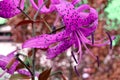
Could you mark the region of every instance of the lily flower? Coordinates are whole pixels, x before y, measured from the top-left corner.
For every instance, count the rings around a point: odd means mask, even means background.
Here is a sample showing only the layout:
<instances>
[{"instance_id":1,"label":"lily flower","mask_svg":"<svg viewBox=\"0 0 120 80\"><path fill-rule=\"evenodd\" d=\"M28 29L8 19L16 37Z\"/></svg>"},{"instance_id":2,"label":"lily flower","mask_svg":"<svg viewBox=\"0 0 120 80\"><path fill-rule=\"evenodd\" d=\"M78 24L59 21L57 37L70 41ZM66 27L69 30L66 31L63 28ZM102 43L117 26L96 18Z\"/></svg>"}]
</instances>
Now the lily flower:
<instances>
[{"instance_id":1,"label":"lily flower","mask_svg":"<svg viewBox=\"0 0 120 80\"><path fill-rule=\"evenodd\" d=\"M44 5L40 11L40 13L46 13L53 12L55 9L55 5L59 4L64 1L66 0L50 0L51 2L52 3L48 6L50 7L48 8ZM33 7L37 10L38 10L41 5L42 7L42 5L44 2L44 0L38 0L38 7L36 4L34 0L30 0L31 3ZM75 5L81 1L82 0L72 0L71 4L72 3L74 5Z\"/></svg>"},{"instance_id":2,"label":"lily flower","mask_svg":"<svg viewBox=\"0 0 120 80\"><path fill-rule=\"evenodd\" d=\"M28 75L26 76L31 76L30 72L26 70L22 69L17 69L16 71L17 66L20 64L16 57L16 55L14 53L18 50L16 50L10 53L6 56L0 55L0 68L4 70L5 71L1 74L0 75L1 78L6 72L12 75L13 74L15 73L13 72L18 72L19 74ZM38 76L38 73L36 73L36 76Z\"/></svg>"},{"instance_id":3,"label":"lily flower","mask_svg":"<svg viewBox=\"0 0 120 80\"><path fill-rule=\"evenodd\" d=\"M12 52L6 56L0 55L0 67L5 71L4 74L6 72L12 74L14 73L16 68L19 63L14 56L15 56L14 53L15 51L16 53L16 50Z\"/></svg>"},{"instance_id":4,"label":"lily flower","mask_svg":"<svg viewBox=\"0 0 120 80\"><path fill-rule=\"evenodd\" d=\"M10 18L20 13L21 11L18 9L16 8L19 7L22 9L24 8L24 0L3 0L1 1L0 2L0 17L6 18Z\"/></svg>"},{"instance_id":5,"label":"lily flower","mask_svg":"<svg viewBox=\"0 0 120 80\"><path fill-rule=\"evenodd\" d=\"M65 26L65 29L60 32L59 32L55 34L45 34L38 36L32 38L24 42L22 46L24 48L48 48L47 53L47 58L50 59L54 58L72 46L75 46L73 47L78 49L79 50L75 53L79 54L79 60L78 62L80 63L82 55L82 45L83 45L90 55L97 60L96 56L87 48L86 44L88 44L92 46L103 46L110 43L107 41L102 44L100 44L101 40L99 41L94 41L94 44L92 44L92 41L87 38L89 36L95 31L98 25L98 15L97 11L93 8L86 4L79 6L81 7L76 8L73 6L75 5L70 2L68 2L64 0L62 0L60 3L55 5L55 10L62 19L63 22ZM49 46L55 43L59 43L58 44L52 47ZM88 12L85 12L85 10L88 10ZM112 37L112 41L114 38L115 37Z\"/></svg>"}]
</instances>

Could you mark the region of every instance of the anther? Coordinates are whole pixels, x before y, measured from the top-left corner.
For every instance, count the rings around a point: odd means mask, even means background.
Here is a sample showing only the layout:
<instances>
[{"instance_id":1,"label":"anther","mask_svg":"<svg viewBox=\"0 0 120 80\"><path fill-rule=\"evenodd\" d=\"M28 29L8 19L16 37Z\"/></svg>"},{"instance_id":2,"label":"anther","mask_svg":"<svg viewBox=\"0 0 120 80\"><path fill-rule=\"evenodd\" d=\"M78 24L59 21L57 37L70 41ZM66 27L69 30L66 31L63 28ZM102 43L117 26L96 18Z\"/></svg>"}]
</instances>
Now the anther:
<instances>
[{"instance_id":1,"label":"anther","mask_svg":"<svg viewBox=\"0 0 120 80\"><path fill-rule=\"evenodd\" d=\"M92 40L92 45L94 45L94 31L91 36Z\"/></svg>"},{"instance_id":2,"label":"anther","mask_svg":"<svg viewBox=\"0 0 120 80\"><path fill-rule=\"evenodd\" d=\"M77 59L76 59L74 54L72 50L71 52L72 56L76 63L78 64L78 63Z\"/></svg>"},{"instance_id":3,"label":"anther","mask_svg":"<svg viewBox=\"0 0 120 80\"><path fill-rule=\"evenodd\" d=\"M96 56L97 60L96 59L98 67L100 66L100 61L98 56Z\"/></svg>"},{"instance_id":4,"label":"anther","mask_svg":"<svg viewBox=\"0 0 120 80\"><path fill-rule=\"evenodd\" d=\"M74 69L78 77L79 75L80 77L80 75L75 65L74 68Z\"/></svg>"},{"instance_id":5,"label":"anther","mask_svg":"<svg viewBox=\"0 0 120 80\"><path fill-rule=\"evenodd\" d=\"M109 33L107 31L106 33L110 41L110 49L112 49L112 39Z\"/></svg>"}]
</instances>

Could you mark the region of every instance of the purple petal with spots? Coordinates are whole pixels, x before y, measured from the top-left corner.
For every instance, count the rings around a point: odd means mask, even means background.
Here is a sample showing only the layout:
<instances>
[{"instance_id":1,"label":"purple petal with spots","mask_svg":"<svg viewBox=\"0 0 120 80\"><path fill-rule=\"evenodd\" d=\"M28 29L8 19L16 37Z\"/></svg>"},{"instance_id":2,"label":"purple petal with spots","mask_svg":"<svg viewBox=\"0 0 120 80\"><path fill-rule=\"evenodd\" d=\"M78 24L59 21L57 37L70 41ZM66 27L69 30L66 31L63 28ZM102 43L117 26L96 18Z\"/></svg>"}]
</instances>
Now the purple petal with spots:
<instances>
[{"instance_id":1,"label":"purple petal with spots","mask_svg":"<svg viewBox=\"0 0 120 80\"><path fill-rule=\"evenodd\" d=\"M84 27L80 27L80 31L85 35L83 36L88 36L92 34L90 33L93 33L96 29L98 25L98 20L95 21L95 22L88 26L86 27L88 28Z\"/></svg>"},{"instance_id":2,"label":"purple petal with spots","mask_svg":"<svg viewBox=\"0 0 120 80\"><path fill-rule=\"evenodd\" d=\"M66 30L70 32L78 29L83 26L86 26L87 27L91 25L92 23L98 19L98 12L97 14L96 10L85 4L86 5L83 5L77 9L75 9L73 5L69 2L63 1L65 2L63 2L60 4L56 5L56 8L60 16L61 16L66 27ZM91 28L92 31L91 32L95 31L96 28ZM84 12L85 10L89 10L89 14L88 12ZM89 35L90 33L87 34L86 32L85 35ZM86 29L89 30L90 32L90 29ZM96 27L98 26L93 26Z\"/></svg>"},{"instance_id":3,"label":"purple petal with spots","mask_svg":"<svg viewBox=\"0 0 120 80\"><path fill-rule=\"evenodd\" d=\"M4 1L0 1L0 17L7 18L13 17L14 16L20 13L20 9L19 11L17 8L19 5L19 1L21 0L2 0ZM20 6L22 10L24 7L24 0L22 0L21 5Z\"/></svg>"},{"instance_id":4,"label":"purple petal with spots","mask_svg":"<svg viewBox=\"0 0 120 80\"><path fill-rule=\"evenodd\" d=\"M47 59L49 59L53 58L57 56L66 50L73 45L73 44L75 40L71 39L69 40L61 41L59 44L53 47L48 49L47 54Z\"/></svg>"},{"instance_id":5,"label":"purple petal with spots","mask_svg":"<svg viewBox=\"0 0 120 80\"><path fill-rule=\"evenodd\" d=\"M69 36L69 35L65 30L56 34L45 34L35 37L32 38L23 43L22 48L46 48L53 43L58 42L62 40L63 40Z\"/></svg>"},{"instance_id":6,"label":"purple petal with spots","mask_svg":"<svg viewBox=\"0 0 120 80\"><path fill-rule=\"evenodd\" d=\"M86 27L90 25L95 21L98 19L98 14L95 9L91 8L90 7L90 11L88 16L87 17L82 15L84 17L80 18L79 19L79 23L78 21L79 25L83 26L87 26Z\"/></svg>"}]
</instances>

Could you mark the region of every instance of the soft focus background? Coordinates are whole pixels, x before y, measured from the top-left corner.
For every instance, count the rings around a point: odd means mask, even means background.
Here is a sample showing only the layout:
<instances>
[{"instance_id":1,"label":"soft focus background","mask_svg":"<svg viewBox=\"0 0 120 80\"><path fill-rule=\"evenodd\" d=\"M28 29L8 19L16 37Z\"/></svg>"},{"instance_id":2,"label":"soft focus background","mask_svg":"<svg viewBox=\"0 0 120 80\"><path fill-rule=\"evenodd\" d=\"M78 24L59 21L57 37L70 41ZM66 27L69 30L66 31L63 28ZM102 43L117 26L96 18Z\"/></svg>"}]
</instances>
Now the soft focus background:
<instances>
[{"instance_id":1,"label":"soft focus background","mask_svg":"<svg viewBox=\"0 0 120 80\"><path fill-rule=\"evenodd\" d=\"M105 33L105 31L107 31L111 34L109 35L114 35L117 37L116 38L113 42L113 49L109 49L109 45L107 45L103 47L98 48L96 47L92 47L88 46L89 48L94 54L99 56L100 60L100 65L98 68L97 64L94 59L92 59L89 55L85 54L87 53L85 49L83 49L83 53L84 53L82 60L82 62L78 68L77 66L79 73L80 71L80 78L78 78L73 69L73 67L75 64L73 59L70 54L69 50L64 53L65 54L60 55L54 59L52 60L47 60L45 54L46 53L45 50L36 49L36 70L41 72L43 70L47 68L53 67L53 68L52 72L61 71L62 71L63 75L69 79L67 80L120 80L120 0L80 0L82 1L79 5L86 3L93 7L98 11L99 15L99 25L95 33L95 40L97 40L102 39L102 38L107 36ZM22 14L20 14L10 19L6 19L0 18L0 54L6 55L13 50L20 47L21 43L28 39L32 36L32 29L31 24L22 25L15 27L19 22L23 20L27 20L27 18ZM36 23L36 33L37 35L45 33L49 33L49 30L46 25L44 21L40 21L42 22ZM41 15L48 24L48 25L52 27L56 17L57 16L53 13L45 15L43 14L41 14ZM36 11L30 6L29 1L30 0L26 0L25 11L32 19ZM60 75L55 75L51 77L50 76L50 80L62 80L62 79ZM31 50L28 50L28 54L30 57L31 53ZM4 76L1 80L5 80L8 76ZM37 20L40 20L40 14L37 18ZM48 7L49 3L49 1L47 5ZM58 24L59 26L59 21Z\"/></svg>"}]
</instances>

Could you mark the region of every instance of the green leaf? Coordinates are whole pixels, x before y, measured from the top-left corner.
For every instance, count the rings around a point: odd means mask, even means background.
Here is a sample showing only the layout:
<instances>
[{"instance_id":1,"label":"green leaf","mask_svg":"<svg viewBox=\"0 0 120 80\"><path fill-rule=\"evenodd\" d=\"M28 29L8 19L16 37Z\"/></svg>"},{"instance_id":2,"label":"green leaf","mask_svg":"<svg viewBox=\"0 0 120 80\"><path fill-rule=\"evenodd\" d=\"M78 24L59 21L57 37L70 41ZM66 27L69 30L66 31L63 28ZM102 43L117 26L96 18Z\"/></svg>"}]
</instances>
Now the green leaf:
<instances>
[{"instance_id":1,"label":"green leaf","mask_svg":"<svg viewBox=\"0 0 120 80\"><path fill-rule=\"evenodd\" d=\"M31 66L32 64L32 59L28 57L26 57L25 61L24 61L27 66Z\"/></svg>"},{"instance_id":2,"label":"green leaf","mask_svg":"<svg viewBox=\"0 0 120 80\"><path fill-rule=\"evenodd\" d=\"M4 24L7 20L4 18L0 18L0 24Z\"/></svg>"},{"instance_id":3,"label":"green leaf","mask_svg":"<svg viewBox=\"0 0 120 80\"><path fill-rule=\"evenodd\" d=\"M52 68L48 69L44 71L39 75L39 79L37 80L47 80L49 78L51 71Z\"/></svg>"}]
</instances>

